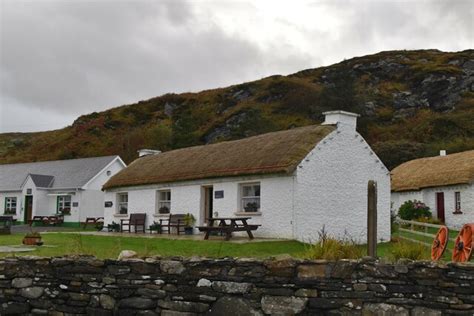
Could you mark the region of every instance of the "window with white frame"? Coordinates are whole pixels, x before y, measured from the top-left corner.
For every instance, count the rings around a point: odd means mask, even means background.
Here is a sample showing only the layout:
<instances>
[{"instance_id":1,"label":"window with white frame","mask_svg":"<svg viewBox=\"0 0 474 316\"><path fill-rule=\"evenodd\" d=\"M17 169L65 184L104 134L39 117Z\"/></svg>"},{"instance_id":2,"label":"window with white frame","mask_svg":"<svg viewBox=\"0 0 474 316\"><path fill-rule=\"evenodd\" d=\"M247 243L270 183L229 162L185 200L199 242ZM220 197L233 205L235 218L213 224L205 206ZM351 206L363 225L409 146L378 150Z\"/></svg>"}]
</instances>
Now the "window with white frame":
<instances>
[{"instance_id":1,"label":"window with white frame","mask_svg":"<svg viewBox=\"0 0 474 316\"><path fill-rule=\"evenodd\" d=\"M118 192L117 197L118 214L128 214L128 193L119 193Z\"/></svg>"},{"instance_id":2,"label":"window with white frame","mask_svg":"<svg viewBox=\"0 0 474 316\"><path fill-rule=\"evenodd\" d=\"M241 184L241 211L246 212L260 212L260 183L252 183L250 184Z\"/></svg>"},{"instance_id":3,"label":"window with white frame","mask_svg":"<svg viewBox=\"0 0 474 316\"><path fill-rule=\"evenodd\" d=\"M5 200L5 206L4 213L12 215L12 214L16 214L17 204L17 197L6 197Z\"/></svg>"},{"instance_id":4,"label":"window with white frame","mask_svg":"<svg viewBox=\"0 0 474 316\"><path fill-rule=\"evenodd\" d=\"M69 195L65 195L63 196L58 196L57 199L57 212L63 214L70 214L71 210L71 196Z\"/></svg>"},{"instance_id":5,"label":"window with white frame","mask_svg":"<svg viewBox=\"0 0 474 316\"><path fill-rule=\"evenodd\" d=\"M169 190L161 190L157 192L158 201L157 205L157 209L159 214L166 214L170 213L171 207L171 191Z\"/></svg>"},{"instance_id":6,"label":"window with white frame","mask_svg":"<svg viewBox=\"0 0 474 316\"><path fill-rule=\"evenodd\" d=\"M460 192L456 192L454 193L455 201L455 212L461 212L461 196Z\"/></svg>"}]
</instances>

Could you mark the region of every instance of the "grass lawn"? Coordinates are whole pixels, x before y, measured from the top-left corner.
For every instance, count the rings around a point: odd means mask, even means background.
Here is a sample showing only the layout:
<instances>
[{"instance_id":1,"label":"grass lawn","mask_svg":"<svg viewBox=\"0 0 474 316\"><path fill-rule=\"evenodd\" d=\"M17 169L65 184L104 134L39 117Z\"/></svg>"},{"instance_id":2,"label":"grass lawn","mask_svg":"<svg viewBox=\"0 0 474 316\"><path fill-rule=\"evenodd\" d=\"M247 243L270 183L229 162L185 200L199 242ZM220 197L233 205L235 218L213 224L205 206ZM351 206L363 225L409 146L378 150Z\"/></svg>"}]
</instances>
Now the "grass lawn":
<instances>
[{"instance_id":1,"label":"grass lawn","mask_svg":"<svg viewBox=\"0 0 474 316\"><path fill-rule=\"evenodd\" d=\"M141 257L154 255L167 256L181 256L188 257L192 256L215 257L247 257L264 258L284 254L299 258L304 258L310 245L295 241L264 241L244 243L233 243L217 240L206 241L200 240L176 240L160 238L151 238L129 237L82 235L71 233L46 233L42 235L44 245L39 247L31 246L36 249L30 252L0 253L0 257L16 255L20 256L31 255L51 257L72 254L82 254L93 255L99 258L117 258L121 250L135 250ZM12 235L0 236L0 246L20 245L24 234L14 234ZM394 241L378 244L377 253L379 257L391 258ZM411 237L430 242L426 237L413 235ZM426 246L426 254L425 259L429 259L430 248ZM449 261L451 253L447 251L444 260ZM395 232L392 236L397 237L400 232ZM357 247L365 249L365 244Z\"/></svg>"},{"instance_id":2,"label":"grass lawn","mask_svg":"<svg viewBox=\"0 0 474 316\"><path fill-rule=\"evenodd\" d=\"M15 254L16 255L59 256L69 254L86 254L93 255L99 258L116 258L121 250L134 250L141 256L159 255L164 256L177 256L232 257L250 257L263 258L283 254L288 254L297 257L303 256L307 246L297 241L279 241L257 242L239 244L220 241L170 240L172 239L104 236L83 235L67 233L42 234L44 246L36 247L36 251L17 253L0 253L1 257ZM20 245L23 237L23 233L0 237L0 246L11 245Z\"/></svg>"}]
</instances>

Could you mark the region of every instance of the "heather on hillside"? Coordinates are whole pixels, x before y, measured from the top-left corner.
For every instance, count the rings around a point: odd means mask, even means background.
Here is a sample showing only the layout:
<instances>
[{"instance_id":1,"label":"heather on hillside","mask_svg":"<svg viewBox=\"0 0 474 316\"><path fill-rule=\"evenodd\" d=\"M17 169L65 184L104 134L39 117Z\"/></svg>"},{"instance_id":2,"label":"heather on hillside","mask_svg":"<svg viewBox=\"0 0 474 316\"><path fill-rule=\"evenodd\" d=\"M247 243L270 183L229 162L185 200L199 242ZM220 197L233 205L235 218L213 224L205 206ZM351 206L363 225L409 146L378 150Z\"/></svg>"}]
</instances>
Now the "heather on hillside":
<instances>
[{"instance_id":1,"label":"heather on hillside","mask_svg":"<svg viewBox=\"0 0 474 316\"><path fill-rule=\"evenodd\" d=\"M238 85L195 93L169 94L132 104L118 107L99 113L93 113L79 117L72 125L63 129L38 133L16 133L0 134L0 163L8 163L84 157L118 154L128 163L137 157L136 151L141 148L154 148L165 150L246 137L267 132L320 123L323 111L339 109L360 113L359 130L390 169L405 161L420 157L434 155L442 148L451 153L474 148L474 51L470 50L456 53L448 53L432 50L420 51L393 51L355 58L327 67L304 70L289 76L274 76Z\"/></svg>"}]
</instances>

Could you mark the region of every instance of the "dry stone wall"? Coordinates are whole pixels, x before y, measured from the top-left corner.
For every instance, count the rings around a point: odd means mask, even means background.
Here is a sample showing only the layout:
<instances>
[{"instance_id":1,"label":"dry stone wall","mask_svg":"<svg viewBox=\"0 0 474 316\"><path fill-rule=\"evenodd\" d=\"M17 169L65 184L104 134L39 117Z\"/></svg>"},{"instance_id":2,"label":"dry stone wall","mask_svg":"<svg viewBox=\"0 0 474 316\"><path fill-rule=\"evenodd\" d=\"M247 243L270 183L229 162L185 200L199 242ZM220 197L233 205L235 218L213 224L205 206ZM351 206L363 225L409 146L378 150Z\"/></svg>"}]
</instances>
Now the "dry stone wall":
<instances>
[{"instance_id":1,"label":"dry stone wall","mask_svg":"<svg viewBox=\"0 0 474 316\"><path fill-rule=\"evenodd\" d=\"M284 257L268 260L242 259L160 258L134 259L125 261L101 260L90 257L62 258L45 258L26 257L0 259L0 314L67 315L85 314L90 315L154 315L177 316L206 315L438 315L474 315L474 264L439 264L427 262L401 262L389 264L369 259L355 261L343 260L335 262L319 261L301 261Z\"/></svg>"}]
</instances>

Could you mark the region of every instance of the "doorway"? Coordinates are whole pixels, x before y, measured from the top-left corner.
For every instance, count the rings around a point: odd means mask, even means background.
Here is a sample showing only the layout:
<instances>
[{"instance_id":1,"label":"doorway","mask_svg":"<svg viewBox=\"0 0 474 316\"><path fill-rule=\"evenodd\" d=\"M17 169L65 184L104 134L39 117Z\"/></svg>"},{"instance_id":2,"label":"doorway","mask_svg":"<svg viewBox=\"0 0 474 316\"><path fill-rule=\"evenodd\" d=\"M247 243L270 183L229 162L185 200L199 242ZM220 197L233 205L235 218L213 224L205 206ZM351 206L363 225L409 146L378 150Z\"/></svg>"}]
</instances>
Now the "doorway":
<instances>
[{"instance_id":1,"label":"doorway","mask_svg":"<svg viewBox=\"0 0 474 316\"><path fill-rule=\"evenodd\" d=\"M203 187L203 198L204 202L203 206L204 214L204 222L207 223L209 219L213 217L213 186L205 186L207 187Z\"/></svg>"},{"instance_id":2,"label":"doorway","mask_svg":"<svg viewBox=\"0 0 474 316\"><path fill-rule=\"evenodd\" d=\"M437 218L443 223L445 223L445 210L444 193L442 192L437 192L436 195L437 214Z\"/></svg>"},{"instance_id":3,"label":"doorway","mask_svg":"<svg viewBox=\"0 0 474 316\"><path fill-rule=\"evenodd\" d=\"M25 196L25 213L24 217L25 223L27 223L32 219L33 201L33 197L32 195L29 195Z\"/></svg>"}]
</instances>

